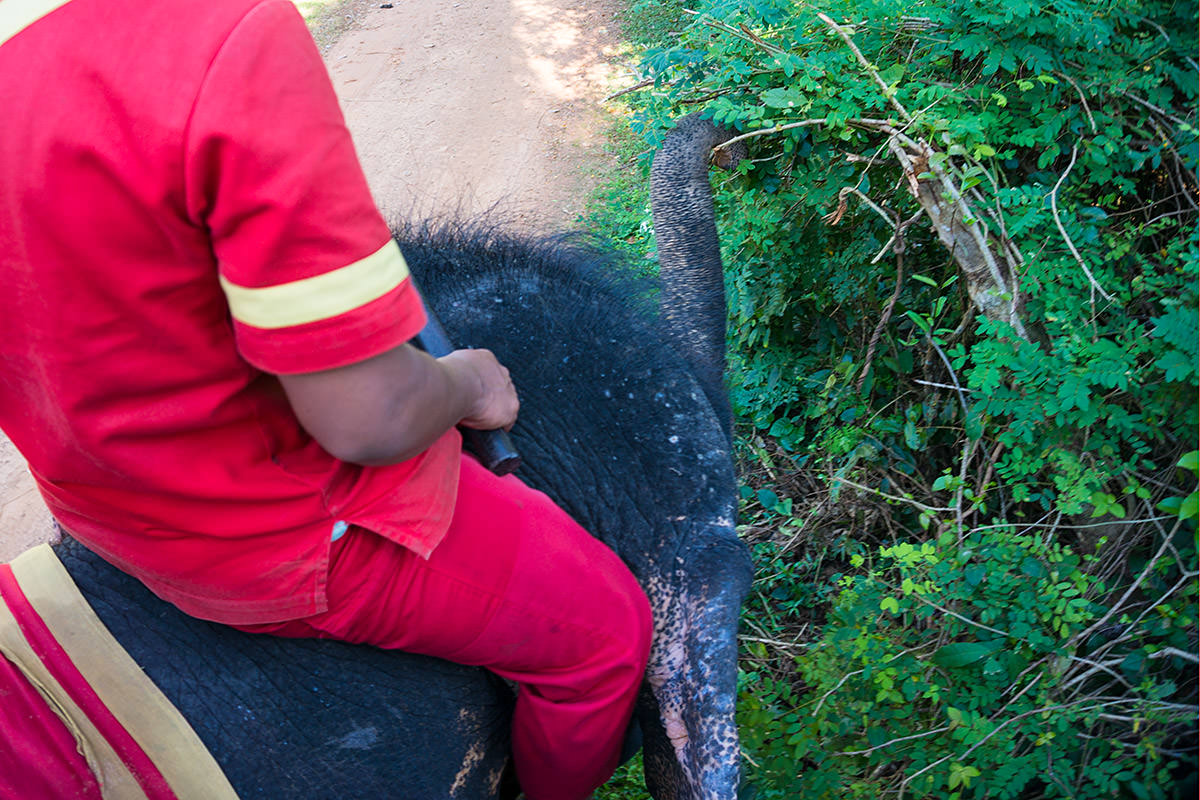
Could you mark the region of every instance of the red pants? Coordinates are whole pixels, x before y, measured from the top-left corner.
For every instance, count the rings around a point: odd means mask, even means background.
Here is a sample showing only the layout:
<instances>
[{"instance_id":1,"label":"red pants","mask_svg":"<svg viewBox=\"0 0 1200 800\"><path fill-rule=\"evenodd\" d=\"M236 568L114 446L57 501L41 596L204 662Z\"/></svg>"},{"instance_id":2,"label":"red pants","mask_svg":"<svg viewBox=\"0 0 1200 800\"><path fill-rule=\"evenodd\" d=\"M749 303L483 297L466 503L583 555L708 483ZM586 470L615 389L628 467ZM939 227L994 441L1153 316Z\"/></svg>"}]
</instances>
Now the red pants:
<instances>
[{"instance_id":1,"label":"red pants","mask_svg":"<svg viewBox=\"0 0 1200 800\"><path fill-rule=\"evenodd\" d=\"M329 638L436 656L459 663L484 667L521 685L512 726L515 768L529 800L581 800L613 774L652 639L648 600L624 563L543 495L511 476L498 479L469 457L464 457L456 509L450 531L428 561L373 533L353 527L333 545L327 592L330 611L301 620L241 627L249 631L286 636Z\"/></svg>"}]
</instances>

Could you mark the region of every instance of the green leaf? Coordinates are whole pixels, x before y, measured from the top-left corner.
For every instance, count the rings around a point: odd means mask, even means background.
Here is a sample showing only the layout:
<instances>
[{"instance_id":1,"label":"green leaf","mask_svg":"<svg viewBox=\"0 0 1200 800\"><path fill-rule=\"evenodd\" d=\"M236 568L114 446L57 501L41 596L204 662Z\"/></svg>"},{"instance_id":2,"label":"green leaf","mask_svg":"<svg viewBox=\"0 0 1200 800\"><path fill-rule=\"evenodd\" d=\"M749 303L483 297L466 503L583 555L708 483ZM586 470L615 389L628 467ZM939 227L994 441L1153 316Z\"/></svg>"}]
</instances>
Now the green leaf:
<instances>
[{"instance_id":1,"label":"green leaf","mask_svg":"<svg viewBox=\"0 0 1200 800\"><path fill-rule=\"evenodd\" d=\"M1180 519L1186 520L1196 516L1200 511L1200 493L1194 492L1182 501L1178 514Z\"/></svg>"},{"instance_id":2,"label":"green leaf","mask_svg":"<svg viewBox=\"0 0 1200 800\"><path fill-rule=\"evenodd\" d=\"M964 570L964 578L969 586L974 587L980 584L986 576L987 570L985 566L980 564L974 564L967 566Z\"/></svg>"},{"instance_id":3,"label":"green leaf","mask_svg":"<svg viewBox=\"0 0 1200 800\"><path fill-rule=\"evenodd\" d=\"M967 415L964 422L965 433L971 441L977 441L983 437L985 427L982 415L978 413L972 412Z\"/></svg>"},{"instance_id":4,"label":"green leaf","mask_svg":"<svg viewBox=\"0 0 1200 800\"><path fill-rule=\"evenodd\" d=\"M944 646L934 653L932 660L940 666L948 668L960 668L982 660L1002 649L1004 645L1003 640L996 640L989 642L956 642Z\"/></svg>"},{"instance_id":5,"label":"green leaf","mask_svg":"<svg viewBox=\"0 0 1200 800\"><path fill-rule=\"evenodd\" d=\"M925 334L929 334L931 330L931 326L930 322L920 315L908 309L905 313L908 318Z\"/></svg>"},{"instance_id":6,"label":"green leaf","mask_svg":"<svg viewBox=\"0 0 1200 800\"><path fill-rule=\"evenodd\" d=\"M921 449L921 443L914 421L910 420L905 423L903 430L906 445L913 450L917 450Z\"/></svg>"},{"instance_id":7,"label":"green leaf","mask_svg":"<svg viewBox=\"0 0 1200 800\"><path fill-rule=\"evenodd\" d=\"M880 603L880 609L884 611L889 611L894 614L899 614L899 603L897 599L889 596L882 599Z\"/></svg>"},{"instance_id":8,"label":"green leaf","mask_svg":"<svg viewBox=\"0 0 1200 800\"><path fill-rule=\"evenodd\" d=\"M1020 569L1022 573L1034 578L1042 578L1045 574L1045 567L1039 560L1033 557L1027 557L1022 561Z\"/></svg>"},{"instance_id":9,"label":"green leaf","mask_svg":"<svg viewBox=\"0 0 1200 800\"><path fill-rule=\"evenodd\" d=\"M758 489L757 496L757 500L765 509L772 510L776 507L779 502L779 497L774 491L768 488Z\"/></svg>"},{"instance_id":10,"label":"green leaf","mask_svg":"<svg viewBox=\"0 0 1200 800\"><path fill-rule=\"evenodd\" d=\"M1168 514L1175 515L1179 515L1184 498L1178 497L1168 497L1156 504L1156 508Z\"/></svg>"},{"instance_id":11,"label":"green leaf","mask_svg":"<svg viewBox=\"0 0 1200 800\"><path fill-rule=\"evenodd\" d=\"M761 99L764 105L773 108L794 108L804 103L803 95L797 90L792 88L778 88L768 90L761 95Z\"/></svg>"}]
</instances>

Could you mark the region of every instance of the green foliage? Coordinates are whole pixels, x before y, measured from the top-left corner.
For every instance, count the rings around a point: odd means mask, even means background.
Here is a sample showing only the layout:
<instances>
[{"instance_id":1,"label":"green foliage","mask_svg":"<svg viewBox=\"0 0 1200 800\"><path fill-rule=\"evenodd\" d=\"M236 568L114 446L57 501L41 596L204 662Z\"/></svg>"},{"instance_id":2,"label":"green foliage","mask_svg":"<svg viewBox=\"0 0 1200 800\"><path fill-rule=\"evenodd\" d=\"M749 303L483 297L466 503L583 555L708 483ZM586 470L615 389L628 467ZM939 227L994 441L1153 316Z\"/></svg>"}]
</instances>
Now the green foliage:
<instances>
[{"instance_id":1,"label":"green foliage","mask_svg":"<svg viewBox=\"0 0 1200 800\"><path fill-rule=\"evenodd\" d=\"M639 752L628 762L619 768L609 781L594 792L594 800L643 800L646 796L646 789L643 768L642 756Z\"/></svg>"},{"instance_id":2,"label":"green foliage","mask_svg":"<svg viewBox=\"0 0 1200 800\"><path fill-rule=\"evenodd\" d=\"M606 149L625 166L621 169L613 170L603 176L589 203L589 209L582 221L582 228L601 241L611 243L634 259L654 250L653 233L650 217L648 182L636 167L644 148L644 143L630 134L625 124L618 123L611 126L607 136ZM647 259L647 269L651 269L651 262Z\"/></svg>"},{"instance_id":3,"label":"green foliage","mask_svg":"<svg viewBox=\"0 0 1200 800\"><path fill-rule=\"evenodd\" d=\"M1193 520L1200 512L1200 452L1195 450L1184 455L1177 463L1177 467L1188 470L1193 478L1191 485L1199 487L1185 497L1170 497L1166 498L1158 504L1157 508L1182 520Z\"/></svg>"},{"instance_id":4,"label":"green foliage","mask_svg":"<svg viewBox=\"0 0 1200 800\"><path fill-rule=\"evenodd\" d=\"M697 110L747 135L752 157L716 192L730 309L730 391L743 428L743 529L760 568L745 618L740 717L749 797L1169 798L1180 761L1195 764L1198 472L1198 213L1197 9L1195 3L1093 0L829 0L816 7L793 0L702 0L689 11L645 0L633 11L655 9L642 69L653 85L634 97L633 127L651 151L677 116ZM929 186L1018 278L1020 305L1015 319L981 313L971 278L944 244L914 189ZM622 223L640 247L649 232L635 218L640 196Z\"/></svg>"},{"instance_id":5,"label":"green foliage","mask_svg":"<svg viewBox=\"0 0 1200 800\"><path fill-rule=\"evenodd\" d=\"M866 442L889 467L903 470L963 434L984 434L1008 500L1072 514L1094 510L1093 497L1121 496L1135 472L1158 469L1153 453L1195 439L1197 251L1194 194L1197 151L1196 8L1180 3L1025 2L844 0L827 4L831 17L855 22L849 29L869 68L810 7L785 0L711 1L669 46L649 50L644 69L656 81L636 124L654 145L672 117L698 103L713 120L760 135L740 183L727 185L720 201L729 272L735 408L788 446L827 452L831 460L861 457L856 445ZM1010 325L976 316L949 255L922 219L900 164L888 154L889 129L870 121L889 120L908 137L931 143L932 162L947 170L990 227L1021 253L1019 269L1031 342L1015 337ZM958 385L966 403L951 396L914 390L913 380ZM892 244L897 223L917 215L903 233L905 269L898 270ZM866 419L853 443L840 428L845 413ZM882 330L874 330L893 290L897 301ZM834 384L828 382L830 364L845 365ZM895 103L912 113L912 121L901 124ZM865 346L875 332L878 350Z\"/></svg>"},{"instance_id":6,"label":"green foliage","mask_svg":"<svg viewBox=\"0 0 1200 800\"><path fill-rule=\"evenodd\" d=\"M1185 657L1168 666L1170 647L1184 654L1196 617L1163 618L1119 604L1105 605L1108 589L1089 567L1102 560L1100 553L1082 556L1043 537L1005 527L975 532L960 541L948 532L937 541L880 546L873 557L851 557L858 574L838 579L839 594L821 636L796 661L806 689L803 699L788 686L773 684L743 700L743 741L755 762L750 779L772 788L761 796L829 798L898 796L923 797L1168 797L1172 759L1162 751L1175 724L1193 721L1193 708L1169 702L1173 676L1189 668ZM1143 568L1156 590L1170 589L1174 558L1161 556ZM1195 602L1195 582L1174 589Z\"/></svg>"}]
</instances>

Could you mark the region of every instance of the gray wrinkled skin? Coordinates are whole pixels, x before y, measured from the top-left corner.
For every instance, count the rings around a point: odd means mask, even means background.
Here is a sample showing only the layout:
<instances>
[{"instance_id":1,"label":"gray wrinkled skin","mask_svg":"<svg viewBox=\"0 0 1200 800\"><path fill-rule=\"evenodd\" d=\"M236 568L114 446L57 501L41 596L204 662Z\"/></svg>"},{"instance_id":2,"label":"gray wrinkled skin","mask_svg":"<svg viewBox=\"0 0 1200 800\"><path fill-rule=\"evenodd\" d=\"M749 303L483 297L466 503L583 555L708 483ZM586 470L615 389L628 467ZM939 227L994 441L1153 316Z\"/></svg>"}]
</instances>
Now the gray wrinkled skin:
<instances>
[{"instance_id":1,"label":"gray wrinkled skin","mask_svg":"<svg viewBox=\"0 0 1200 800\"><path fill-rule=\"evenodd\" d=\"M448 257L444 242L430 263L419 248L408 247L410 263L452 337L465 345L490 347L512 371L522 399L522 416L511 434L524 459L520 477L550 495L589 530L621 555L647 591L655 619L655 636L647 676L653 706L639 710L648 758L648 782L655 798L733 798L736 793L738 766L733 711L736 692L736 637L738 609L750 576L749 560L734 533L735 487L728 441L704 393L681 360L663 344L648 310L621 319L622 304L605 266L588 275L554 275L552 264L538 264L535 278L525 273L529 258L501 258L506 273L476 282L462 272L467 255ZM561 314L540 308L547 294L567 301ZM475 318L475 308L512 310L507 324L498 311ZM533 280L557 282L554 290L529 285ZM541 323L526 330L520 320L538 316ZM506 331L493 342L487 338L497 325Z\"/></svg>"},{"instance_id":2,"label":"gray wrinkled skin","mask_svg":"<svg viewBox=\"0 0 1200 800\"><path fill-rule=\"evenodd\" d=\"M566 243L553 243L535 256L523 245L486 232L463 238L435 235L435 245L408 244L403 249L431 305L459 345L488 346L511 369L522 399L522 417L512 434L525 460L520 477L546 492L627 562L647 593L655 618L655 636L637 716L643 730L647 785L657 800L730 800L737 797L739 754L735 717L738 613L752 573L747 552L735 533L736 494L730 449L730 411L723 384L725 300L706 164L710 147L732 135L696 117L688 117L669 135L655 161L652 188L662 273L662 315L643 299L651 294L616 265L586 251L572 257ZM586 425L568 424L565 441L555 442L568 415L584 415ZM486 239L487 254L475 249Z\"/></svg>"},{"instance_id":3,"label":"gray wrinkled skin","mask_svg":"<svg viewBox=\"0 0 1200 800\"><path fill-rule=\"evenodd\" d=\"M147 589L68 538L54 549L101 621L186 719L220 765L241 800L338 800L357 797L396 800L470 800L513 796L499 788L508 757L513 694L503 681L487 672L421 656L321 640L293 640L245 634L223 626L191 618L153 596Z\"/></svg>"},{"instance_id":4,"label":"gray wrinkled skin","mask_svg":"<svg viewBox=\"0 0 1200 800\"><path fill-rule=\"evenodd\" d=\"M696 113L679 119L656 153L651 170L651 199L662 285L662 311L668 322L667 335L692 368L726 433L730 435L732 423L730 407L724 386L726 305L723 276L711 189L708 177L708 162L714 147L734 137L732 131L714 125ZM747 156L744 143L738 142L719 152L718 163L730 170Z\"/></svg>"}]
</instances>

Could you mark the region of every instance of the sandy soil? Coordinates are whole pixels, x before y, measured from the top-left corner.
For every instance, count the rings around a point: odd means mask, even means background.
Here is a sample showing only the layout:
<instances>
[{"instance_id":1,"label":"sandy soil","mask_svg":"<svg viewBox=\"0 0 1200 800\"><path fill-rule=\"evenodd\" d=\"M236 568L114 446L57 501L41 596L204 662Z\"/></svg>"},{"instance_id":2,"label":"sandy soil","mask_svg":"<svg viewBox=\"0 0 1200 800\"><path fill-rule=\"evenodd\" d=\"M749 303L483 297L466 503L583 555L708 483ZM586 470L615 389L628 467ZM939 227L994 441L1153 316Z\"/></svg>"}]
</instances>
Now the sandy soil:
<instances>
[{"instance_id":1,"label":"sandy soil","mask_svg":"<svg viewBox=\"0 0 1200 800\"><path fill-rule=\"evenodd\" d=\"M592 185L587 177L606 165L601 149L604 121L600 102L623 77L614 52L618 33L612 0L391 0L392 9L380 7L387 1L350 0L325 8L320 0L298 3L314 16L310 23L324 54L375 198L388 218L469 217L494 208L508 220L537 229L566 227L582 209ZM53 536L54 526L19 453L0 434L0 563Z\"/></svg>"}]
</instances>

